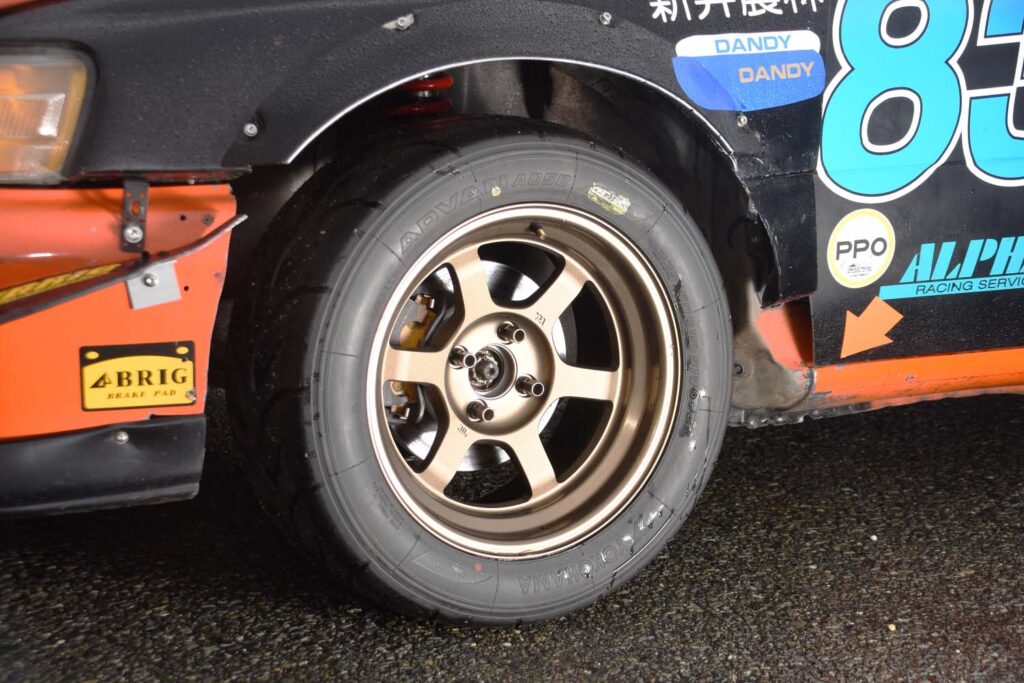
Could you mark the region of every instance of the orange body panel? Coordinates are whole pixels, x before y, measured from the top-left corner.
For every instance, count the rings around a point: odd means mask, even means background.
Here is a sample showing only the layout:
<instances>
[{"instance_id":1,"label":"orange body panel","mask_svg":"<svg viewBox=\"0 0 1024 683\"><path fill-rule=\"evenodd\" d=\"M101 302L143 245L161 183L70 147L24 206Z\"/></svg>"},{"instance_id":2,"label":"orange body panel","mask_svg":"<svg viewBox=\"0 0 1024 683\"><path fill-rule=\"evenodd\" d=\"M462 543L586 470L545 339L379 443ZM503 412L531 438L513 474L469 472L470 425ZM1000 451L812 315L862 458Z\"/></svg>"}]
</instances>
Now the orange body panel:
<instances>
[{"instance_id":1,"label":"orange body panel","mask_svg":"<svg viewBox=\"0 0 1024 683\"><path fill-rule=\"evenodd\" d=\"M813 391L806 399L785 412L801 413L860 404L872 409L935 398L977 395L983 393L1016 393L1024 391L1024 348L1017 348L839 364L832 366L815 366L811 360L810 344L811 340L810 321L803 309L791 304L780 308L762 311L755 324L776 360L788 369L810 369L813 373Z\"/></svg>"},{"instance_id":2,"label":"orange body panel","mask_svg":"<svg viewBox=\"0 0 1024 683\"><path fill-rule=\"evenodd\" d=\"M36 2L38 0L0 0L0 12L16 7L20 5L26 5L32 2Z\"/></svg>"},{"instance_id":3,"label":"orange body panel","mask_svg":"<svg viewBox=\"0 0 1024 683\"><path fill-rule=\"evenodd\" d=\"M142 420L159 415L202 415L205 406L211 338L226 267L230 230L226 228L192 251L179 255L175 263L179 300L143 308L131 308L126 284L120 280L0 325L0 427L0 439L14 439ZM79 357L81 347L165 342L190 341L195 343L197 402L173 407L126 409L84 412ZM11 240L8 210L4 203L4 224L0 225L4 254L9 256L12 243L24 248L47 244L66 257L62 267L125 260L118 250L120 240L111 212L121 221L120 190L2 190L0 204L25 191L24 202L13 209L19 220L38 226L38 236L18 224ZM155 188L159 209L150 214L158 217L146 246L164 251L192 244L234 215L234 203L227 186ZM51 206L44 199L52 194L57 201Z\"/></svg>"},{"instance_id":4,"label":"orange body panel","mask_svg":"<svg viewBox=\"0 0 1024 683\"><path fill-rule=\"evenodd\" d=\"M812 366L813 355L811 344L812 336L810 316L807 307L796 304L790 304L785 306L761 311L755 322L758 331L769 346L776 361L786 368L792 370L800 370Z\"/></svg>"},{"instance_id":5,"label":"orange body panel","mask_svg":"<svg viewBox=\"0 0 1024 683\"><path fill-rule=\"evenodd\" d=\"M1024 348L1010 349L843 364L816 368L814 392L811 398L817 408L868 402L878 407L909 402L919 398L954 396L991 392L1017 392L1024 386Z\"/></svg>"},{"instance_id":6,"label":"orange body panel","mask_svg":"<svg viewBox=\"0 0 1024 683\"><path fill-rule=\"evenodd\" d=\"M120 239L123 190L118 188L99 189L0 189L0 290L32 280L106 264L127 262L138 258L138 254L120 251ZM146 249L152 254L170 251L196 242L235 215L235 202L228 185L154 187L150 189Z\"/></svg>"}]
</instances>

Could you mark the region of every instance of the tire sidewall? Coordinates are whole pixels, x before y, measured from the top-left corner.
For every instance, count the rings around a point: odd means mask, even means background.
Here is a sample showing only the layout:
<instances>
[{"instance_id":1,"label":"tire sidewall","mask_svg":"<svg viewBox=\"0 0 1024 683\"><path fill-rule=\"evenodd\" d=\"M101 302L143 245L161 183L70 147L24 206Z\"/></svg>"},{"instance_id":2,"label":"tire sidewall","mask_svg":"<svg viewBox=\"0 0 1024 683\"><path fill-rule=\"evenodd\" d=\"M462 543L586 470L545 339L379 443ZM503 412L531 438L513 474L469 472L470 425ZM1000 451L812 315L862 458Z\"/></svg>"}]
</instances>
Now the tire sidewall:
<instances>
[{"instance_id":1,"label":"tire sidewall","mask_svg":"<svg viewBox=\"0 0 1024 683\"><path fill-rule=\"evenodd\" d=\"M575 139L520 134L469 142L439 158L432 173L410 173L378 199L380 207L359 229L370 237L331 274L329 293L314 323L317 343L310 346L311 394L308 420L316 511L326 535L320 541L360 553L365 573L396 595L401 606L479 622L505 623L553 617L585 605L628 578L655 555L690 511L710 472L723 436L731 386L731 338L720 278L702 235L662 185L616 153ZM492 208L529 202L551 202L590 211L616 226L645 253L669 294L679 328L682 355L680 401L667 449L642 491L618 517L584 542L554 555L522 560L497 560L461 551L432 536L406 512L385 478L373 449L365 388L377 324L400 280L430 246L464 221ZM630 200L626 214L616 215L588 196L595 185ZM341 225L326 225L325 229L352 229Z\"/></svg>"}]
</instances>

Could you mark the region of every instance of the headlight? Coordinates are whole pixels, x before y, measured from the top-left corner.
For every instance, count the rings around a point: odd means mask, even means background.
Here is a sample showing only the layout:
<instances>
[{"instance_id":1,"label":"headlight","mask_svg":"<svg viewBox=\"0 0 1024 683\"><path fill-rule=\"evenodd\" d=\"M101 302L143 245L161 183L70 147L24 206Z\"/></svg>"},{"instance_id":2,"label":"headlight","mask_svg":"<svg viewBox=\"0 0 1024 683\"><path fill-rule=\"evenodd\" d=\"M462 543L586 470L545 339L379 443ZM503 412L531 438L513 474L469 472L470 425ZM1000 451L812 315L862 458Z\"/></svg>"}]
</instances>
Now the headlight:
<instances>
[{"instance_id":1,"label":"headlight","mask_svg":"<svg viewBox=\"0 0 1024 683\"><path fill-rule=\"evenodd\" d=\"M83 59L70 52L46 52L23 54L0 53L0 182L50 182L59 180L77 125L88 83L88 68Z\"/></svg>"}]
</instances>

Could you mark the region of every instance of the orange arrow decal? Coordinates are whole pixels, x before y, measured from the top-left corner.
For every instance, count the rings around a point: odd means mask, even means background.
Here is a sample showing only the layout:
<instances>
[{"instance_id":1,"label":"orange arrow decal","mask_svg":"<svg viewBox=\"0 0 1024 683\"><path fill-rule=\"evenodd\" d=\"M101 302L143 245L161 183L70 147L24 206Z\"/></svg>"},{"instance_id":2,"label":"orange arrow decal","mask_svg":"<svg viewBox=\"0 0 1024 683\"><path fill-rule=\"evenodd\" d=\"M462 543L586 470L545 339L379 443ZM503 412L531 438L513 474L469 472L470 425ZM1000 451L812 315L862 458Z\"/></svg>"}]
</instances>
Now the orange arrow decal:
<instances>
[{"instance_id":1,"label":"orange arrow decal","mask_svg":"<svg viewBox=\"0 0 1024 683\"><path fill-rule=\"evenodd\" d=\"M891 343L893 341L886 335L902 319L903 315L876 296L860 316L856 315L849 311L846 312L846 323L843 342L840 357L843 358Z\"/></svg>"}]
</instances>

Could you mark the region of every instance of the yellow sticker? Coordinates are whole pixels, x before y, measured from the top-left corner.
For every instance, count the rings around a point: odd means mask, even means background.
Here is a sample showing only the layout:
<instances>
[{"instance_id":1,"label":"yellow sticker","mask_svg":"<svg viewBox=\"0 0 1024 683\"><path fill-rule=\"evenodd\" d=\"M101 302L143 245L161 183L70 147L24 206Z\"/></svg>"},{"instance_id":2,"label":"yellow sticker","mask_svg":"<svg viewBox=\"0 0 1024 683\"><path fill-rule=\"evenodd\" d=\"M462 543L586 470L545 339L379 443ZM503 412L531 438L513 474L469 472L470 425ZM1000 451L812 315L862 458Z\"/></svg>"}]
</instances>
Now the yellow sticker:
<instances>
[{"instance_id":1,"label":"yellow sticker","mask_svg":"<svg viewBox=\"0 0 1024 683\"><path fill-rule=\"evenodd\" d=\"M602 208L616 215L620 216L626 214L631 205L631 200L627 197L594 183L588 191L587 195L590 200Z\"/></svg>"},{"instance_id":2,"label":"yellow sticker","mask_svg":"<svg viewBox=\"0 0 1024 683\"><path fill-rule=\"evenodd\" d=\"M193 342L167 342L169 343L83 347L80 352L83 409L87 411L181 405L191 405L196 402L194 348Z\"/></svg>"}]
</instances>

